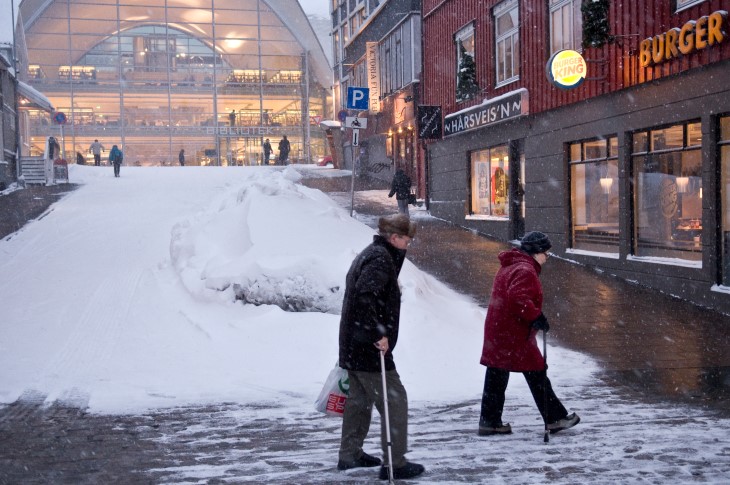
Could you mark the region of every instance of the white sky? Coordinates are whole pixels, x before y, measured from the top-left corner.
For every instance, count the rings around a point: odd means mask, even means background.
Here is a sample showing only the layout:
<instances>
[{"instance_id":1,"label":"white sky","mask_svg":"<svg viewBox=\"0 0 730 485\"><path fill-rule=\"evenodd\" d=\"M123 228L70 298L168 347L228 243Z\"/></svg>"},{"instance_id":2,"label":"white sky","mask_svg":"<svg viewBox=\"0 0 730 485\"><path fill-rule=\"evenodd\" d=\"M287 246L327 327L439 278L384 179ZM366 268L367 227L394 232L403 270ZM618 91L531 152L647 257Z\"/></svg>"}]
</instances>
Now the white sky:
<instances>
[{"instance_id":1,"label":"white sky","mask_svg":"<svg viewBox=\"0 0 730 485\"><path fill-rule=\"evenodd\" d=\"M134 413L150 409L233 402L245 407L231 418L250 421L259 417L299 423L325 420L302 438L308 443L329 443L283 459L301 464L301 476L287 472L288 483L311 482L311 460L323 463L322 480L338 481L331 433L339 431L337 420L315 413L313 403L337 358L339 312L346 273L354 256L372 240L373 230L321 192L296 184L301 172L327 177L337 171L318 167L122 167L120 178L114 178L110 167L72 166L70 178L82 186L53 205L48 213L0 242L0 290L4 303L0 329L0 407L25 395L45 396L46 405L60 400L101 414ZM522 377L514 374L508 389L505 417L516 431L498 446L475 437L484 369L479 363L485 310L407 262L399 278L403 289L401 334L394 358L409 396L414 437L437 434L458 439L413 441L411 458L433 467L422 483L445 483L452 479L448 470L484 466L497 483L587 483L568 472L549 475L549 469L596 470L599 483L630 483L642 479L672 476L674 484L702 479L707 483L722 483L730 474L729 422L692 409L637 403L596 382L597 364L585 355L549 345L551 381L567 407L584 417L580 426L556 436L548 454L541 441L541 421ZM224 476L229 468L203 467L177 470L179 479ZM289 313L272 304L285 298L313 311ZM269 460L262 482L274 481L276 469ZM261 305L237 303L235 294L244 294ZM356 195L385 199L386 190ZM377 425L369 449L377 450ZM536 468L523 466L527 456ZM430 217L422 210L415 217Z\"/></svg>"},{"instance_id":2,"label":"white sky","mask_svg":"<svg viewBox=\"0 0 730 485\"><path fill-rule=\"evenodd\" d=\"M331 0L299 0L300 3L305 13L310 14L315 14L320 16L329 17L329 7Z\"/></svg>"}]
</instances>

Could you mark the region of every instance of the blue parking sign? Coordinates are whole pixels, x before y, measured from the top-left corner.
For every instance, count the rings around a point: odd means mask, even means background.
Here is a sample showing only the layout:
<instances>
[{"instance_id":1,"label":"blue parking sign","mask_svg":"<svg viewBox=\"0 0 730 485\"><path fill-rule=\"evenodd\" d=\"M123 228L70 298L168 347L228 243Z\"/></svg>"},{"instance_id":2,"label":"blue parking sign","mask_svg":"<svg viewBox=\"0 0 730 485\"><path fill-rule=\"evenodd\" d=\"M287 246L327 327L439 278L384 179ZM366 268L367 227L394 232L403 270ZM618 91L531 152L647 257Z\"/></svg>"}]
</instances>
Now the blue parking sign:
<instances>
[{"instance_id":1,"label":"blue parking sign","mask_svg":"<svg viewBox=\"0 0 730 485\"><path fill-rule=\"evenodd\" d=\"M347 94L347 109L363 110L367 110L369 106L369 88L359 87L348 87Z\"/></svg>"}]
</instances>

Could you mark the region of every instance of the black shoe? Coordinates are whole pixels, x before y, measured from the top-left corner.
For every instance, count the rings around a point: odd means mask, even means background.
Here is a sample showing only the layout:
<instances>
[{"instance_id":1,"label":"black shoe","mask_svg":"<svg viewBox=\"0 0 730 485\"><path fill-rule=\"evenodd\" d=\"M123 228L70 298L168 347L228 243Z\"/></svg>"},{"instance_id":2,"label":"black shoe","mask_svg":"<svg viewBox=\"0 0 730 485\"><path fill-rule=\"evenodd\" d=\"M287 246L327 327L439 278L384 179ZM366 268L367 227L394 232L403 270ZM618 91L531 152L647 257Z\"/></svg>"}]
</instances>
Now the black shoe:
<instances>
[{"instance_id":1,"label":"black shoe","mask_svg":"<svg viewBox=\"0 0 730 485\"><path fill-rule=\"evenodd\" d=\"M382 463L380 459L367 454L363 452L361 456L357 459L352 461L348 461L340 460L337 465L338 470L346 470L354 468L367 467L373 467L378 466Z\"/></svg>"},{"instance_id":2,"label":"black shoe","mask_svg":"<svg viewBox=\"0 0 730 485\"><path fill-rule=\"evenodd\" d=\"M563 430L568 429L576 425L580 422L580 417L576 413L572 413L564 418L548 425L548 429L551 434L553 434Z\"/></svg>"},{"instance_id":3,"label":"black shoe","mask_svg":"<svg viewBox=\"0 0 730 485\"><path fill-rule=\"evenodd\" d=\"M393 479L406 479L415 477L421 474L425 471L425 467L416 463L408 462L403 466L398 468L394 468L393 473ZM389 480L388 468L387 466L381 466L379 477L382 480Z\"/></svg>"},{"instance_id":4,"label":"black shoe","mask_svg":"<svg viewBox=\"0 0 730 485\"><path fill-rule=\"evenodd\" d=\"M486 436L498 434L511 434L512 432L510 423L504 424L500 422L492 426L479 424L478 435L481 436Z\"/></svg>"}]
</instances>

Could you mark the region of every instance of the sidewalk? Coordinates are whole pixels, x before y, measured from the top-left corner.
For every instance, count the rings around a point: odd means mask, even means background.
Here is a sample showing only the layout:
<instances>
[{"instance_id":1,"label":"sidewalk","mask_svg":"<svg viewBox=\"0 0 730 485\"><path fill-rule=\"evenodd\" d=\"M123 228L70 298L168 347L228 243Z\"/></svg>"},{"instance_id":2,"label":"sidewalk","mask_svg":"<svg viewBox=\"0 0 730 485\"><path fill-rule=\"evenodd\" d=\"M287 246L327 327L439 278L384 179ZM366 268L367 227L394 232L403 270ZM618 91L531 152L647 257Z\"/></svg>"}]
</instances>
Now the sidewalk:
<instances>
[{"instance_id":1,"label":"sidewalk","mask_svg":"<svg viewBox=\"0 0 730 485\"><path fill-rule=\"evenodd\" d=\"M545 295L544 310L552 326L547 338L553 343L590 355L603 366L606 381L635 392L647 399L661 399L709 407L730 415L726 402L730 395L730 317L596 271L569 261L559 254L545 265L541 278ZM408 258L421 269L431 274L461 293L471 296L481 306L488 306L493 278L499 268L497 254L511 246L429 216L425 209L411 207L411 216L418 224L417 236L408 252ZM355 194L356 217L375 228L378 216L398 211L395 200L387 198L387 190L369 190ZM349 193L330 193L344 207L350 207Z\"/></svg>"}]
</instances>

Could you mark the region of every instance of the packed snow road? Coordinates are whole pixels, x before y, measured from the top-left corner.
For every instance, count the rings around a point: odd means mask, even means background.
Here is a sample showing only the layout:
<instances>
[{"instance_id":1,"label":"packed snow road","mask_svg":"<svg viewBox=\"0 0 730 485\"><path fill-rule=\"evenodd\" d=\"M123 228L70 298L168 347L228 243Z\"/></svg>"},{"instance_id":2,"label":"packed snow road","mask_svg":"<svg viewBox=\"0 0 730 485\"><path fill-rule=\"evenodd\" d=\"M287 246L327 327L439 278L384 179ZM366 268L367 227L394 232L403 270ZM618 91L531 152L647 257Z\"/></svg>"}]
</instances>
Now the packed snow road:
<instances>
[{"instance_id":1,"label":"packed snow road","mask_svg":"<svg viewBox=\"0 0 730 485\"><path fill-rule=\"evenodd\" d=\"M0 333L0 483L273 483L371 483L377 476L376 470L335 471L340 421L315 413L312 404L337 356L338 308L345 274L354 255L370 241L373 232L320 192L300 186L297 169L184 167L150 169L122 167L121 178L114 178L111 169L75 166L70 176L84 185L51 207L50 213L0 242L0 292L6 300ZM403 288L402 332L395 358L411 401L410 459L424 464L428 472L411 483L687 483L725 483L730 473L729 421L706 411L637 399L601 383L595 363L584 355L551 346L551 378L565 405L582 416L581 424L542 443L542 425L523 379L515 374L508 389L505 417L515 429L511 436L482 438L475 436L484 368L478 365L484 309L407 263L399 279ZM379 425L375 419L366 450L377 454ZM308 176L325 176L329 171L307 166Z\"/></svg>"}]
</instances>

